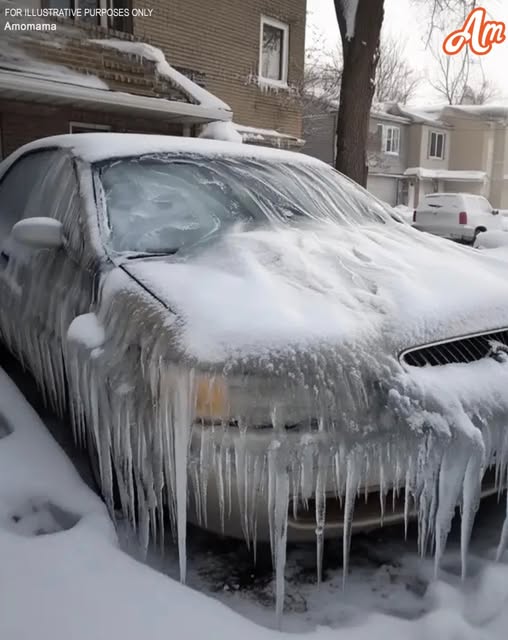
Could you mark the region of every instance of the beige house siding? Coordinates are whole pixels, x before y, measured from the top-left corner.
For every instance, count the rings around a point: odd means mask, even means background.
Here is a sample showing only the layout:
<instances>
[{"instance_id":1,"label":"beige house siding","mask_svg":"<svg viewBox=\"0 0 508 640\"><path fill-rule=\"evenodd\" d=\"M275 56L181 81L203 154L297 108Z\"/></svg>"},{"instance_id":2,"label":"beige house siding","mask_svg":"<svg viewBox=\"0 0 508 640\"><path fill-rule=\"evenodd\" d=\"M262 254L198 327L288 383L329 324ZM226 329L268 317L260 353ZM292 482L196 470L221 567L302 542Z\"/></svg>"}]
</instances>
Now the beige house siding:
<instances>
[{"instance_id":1,"label":"beige house siding","mask_svg":"<svg viewBox=\"0 0 508 640\"><path fill-rule=\"evenodd\" d=\"M257 82L260 45L261 15L279 20L289 25L289 53L288 84L298 86L302 81L304 64L306 0L216 0L209 2L198 0L143 0L143 8L153 9L153 17L133 17L133 31L135 36L161 48L172 65L199 71L205 78L206 88L229 104L233 111L235 121L241 124L265 128L272 128L298 137L302 136L302 116L300 102L294 98L290 90L261 88Z\"/></svg>"},{"instance_id":2,"label":"beige house siding","mask_svg":"<svg viewBox=\"0 0 508 640\"><path fill-rule=\"evenodd\" d=\"M492 168L492 175L490 183L490 201L494 207L504 208L508 208L508 126L504 125L498 125L493 129L494 140L494 144Z\"/></svg>"},{"instance_id":3,"label":"beige house siding","mask_svg":"<svg viewBox=\"0 0 508 640\"><path fill-rule=\"evenodd\" d=\"M492 169L494 133L491 123L465 118L454 118L449 120L453 127L451 131L452 144L449 169L459 168L465 170L481 170L489 173Z\"/></svg>"},{"instance_id":4,"label":"beige house siding","mask_svg":"<svg viewBox=\"0 0 508 640\"><path fill-rule=\"evenodd\" d=\"M422 133L423 125L419 124L412 124L409 128L409 136L408 167L416 167L420 166L422 149Z\"/></svg>"}]
</instances>

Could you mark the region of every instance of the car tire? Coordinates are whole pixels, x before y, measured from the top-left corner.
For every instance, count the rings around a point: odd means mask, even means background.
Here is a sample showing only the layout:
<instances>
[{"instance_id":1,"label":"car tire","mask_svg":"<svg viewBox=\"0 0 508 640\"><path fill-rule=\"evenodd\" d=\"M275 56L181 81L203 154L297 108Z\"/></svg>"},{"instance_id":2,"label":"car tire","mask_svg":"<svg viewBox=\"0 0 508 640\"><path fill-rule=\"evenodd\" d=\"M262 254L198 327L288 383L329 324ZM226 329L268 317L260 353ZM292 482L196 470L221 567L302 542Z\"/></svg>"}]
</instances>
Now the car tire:
<instances>
[{"instance_id":1,"label":"car tire","mask_svg":"<svg viewBox=\"0 0 508 640\"><path fill-rule=\"evenodd\" d=\"M484 227L479 227L475 229L473 238L471 244L474 245L476 241L479 234L487 231L488 230Z\"/></svg>"}]
</instances>

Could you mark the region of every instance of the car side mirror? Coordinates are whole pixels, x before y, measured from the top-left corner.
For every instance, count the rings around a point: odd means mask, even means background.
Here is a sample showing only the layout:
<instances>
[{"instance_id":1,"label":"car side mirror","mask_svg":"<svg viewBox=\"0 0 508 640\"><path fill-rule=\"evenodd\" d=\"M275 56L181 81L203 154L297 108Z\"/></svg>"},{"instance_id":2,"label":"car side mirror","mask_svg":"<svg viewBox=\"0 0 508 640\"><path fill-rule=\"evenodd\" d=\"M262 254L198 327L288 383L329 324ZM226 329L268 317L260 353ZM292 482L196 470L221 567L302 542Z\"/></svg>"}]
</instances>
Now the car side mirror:
<instances>
[{"instance_id":1,"label":"car side mirror","mask_svg":"<svg viewBox=\"0 0 508 640\"><path fill-rule=\"evenodd\" d=\"M64 242L63 227L61 222L52 218L46 217L32 217L20 221L15 224L12 229L12 237L21 244L36 249L54 249L62 247Z\"/></svg>"},{"instance_id":2,"label":"car side mirror","mask_svg":"<svg viewBox=\"0 0 508 640\"><path fill-rule=\"evenodd\" d=\"M499 215L499 210L493 209L492 211L492 215Z\"/></svg>"}]
</instances>

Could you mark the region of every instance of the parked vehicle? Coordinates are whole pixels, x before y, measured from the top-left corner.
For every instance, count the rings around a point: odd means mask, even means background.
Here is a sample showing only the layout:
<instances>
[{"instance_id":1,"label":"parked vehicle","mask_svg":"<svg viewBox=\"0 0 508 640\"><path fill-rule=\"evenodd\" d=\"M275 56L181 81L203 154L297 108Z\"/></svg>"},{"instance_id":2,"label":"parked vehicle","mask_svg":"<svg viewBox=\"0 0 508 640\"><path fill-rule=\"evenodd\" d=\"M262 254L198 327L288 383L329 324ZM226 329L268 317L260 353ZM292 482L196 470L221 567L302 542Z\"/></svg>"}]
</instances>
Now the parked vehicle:
<instances>
[{"instance_id":1,"label":"parked vehicle","mask_svg":"<svg viewBox=\"0 0 508 640\"><path fill-rule=\"evenodd\" d=\"M498 211L493 208L485 197L466 193L432 193L425 196L414 212L413 219L413 226L417 229L453 240L468 243L473 243L477 235L482 232L502 229L502 221Z\"/></svg>"},{"instance_id":2,"label":"parked vehicle","mask_svg":"<svg viewBox=\"0 0 508 640\"><path fill-rule=\"evenodd\" d=\"M33 373L52 407L70 417L77 441L86 445L96 464L106 502L112 507L114 493L142 536L164 526L163 505L183 546L187 517L205 528L254 540L302 540L401 521L416 513L422 523L423 546L435 516L442 528L460 499L465 514L474 513L475 487L503 440L508 408L504 403L506 367L498 353L508 342L507 265L465 248L421 233L393 219L393 212L326 164L300 154L253 146L186 138L96 133L47 138L21 148L0 164L0 338ZM476 437L488 416L490 450L483 450ZM444 196L429 196L427 202L440 210ZM497 490L489 477L483 494ZM440 477L439 509L433 492ZM483 409L491 396L496 403L491 412ZM466 471L469 479L463 498L460 491ZM453 456L445 455L452 432ZM506 460L500 454L495 461L505 470ZM464 209L469 197L459 196Z\"/></svg>"}]
</instances>

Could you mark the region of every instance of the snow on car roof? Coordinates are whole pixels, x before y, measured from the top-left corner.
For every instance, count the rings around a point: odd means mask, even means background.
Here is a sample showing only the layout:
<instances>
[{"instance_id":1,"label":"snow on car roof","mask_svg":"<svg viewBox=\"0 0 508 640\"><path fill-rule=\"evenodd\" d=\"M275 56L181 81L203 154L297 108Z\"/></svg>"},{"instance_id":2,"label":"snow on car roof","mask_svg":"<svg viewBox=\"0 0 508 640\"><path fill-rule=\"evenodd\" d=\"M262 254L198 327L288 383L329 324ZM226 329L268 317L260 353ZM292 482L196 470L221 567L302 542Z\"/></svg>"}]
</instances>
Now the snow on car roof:
<instances>
[{"instance_id":1,"label":"snow on car roof","mask_svg":"<svg viewBox=\"0 0 508 640\"><path fill-rule=\"evenodd\" d=\"M236 157L256 158L284 162L302 162L327 166L319 160L299 153L265 147L206 139L172 136L118 133L84 133L54 136L40 139L23 146L8 157L0 166L0 175L18 158L25 153L41 149L54 148L69 149L73 155L89 162L97 162L106 159L157 153L197 153L210 156L221 155Z\"/></svg>"}]
</instances>

